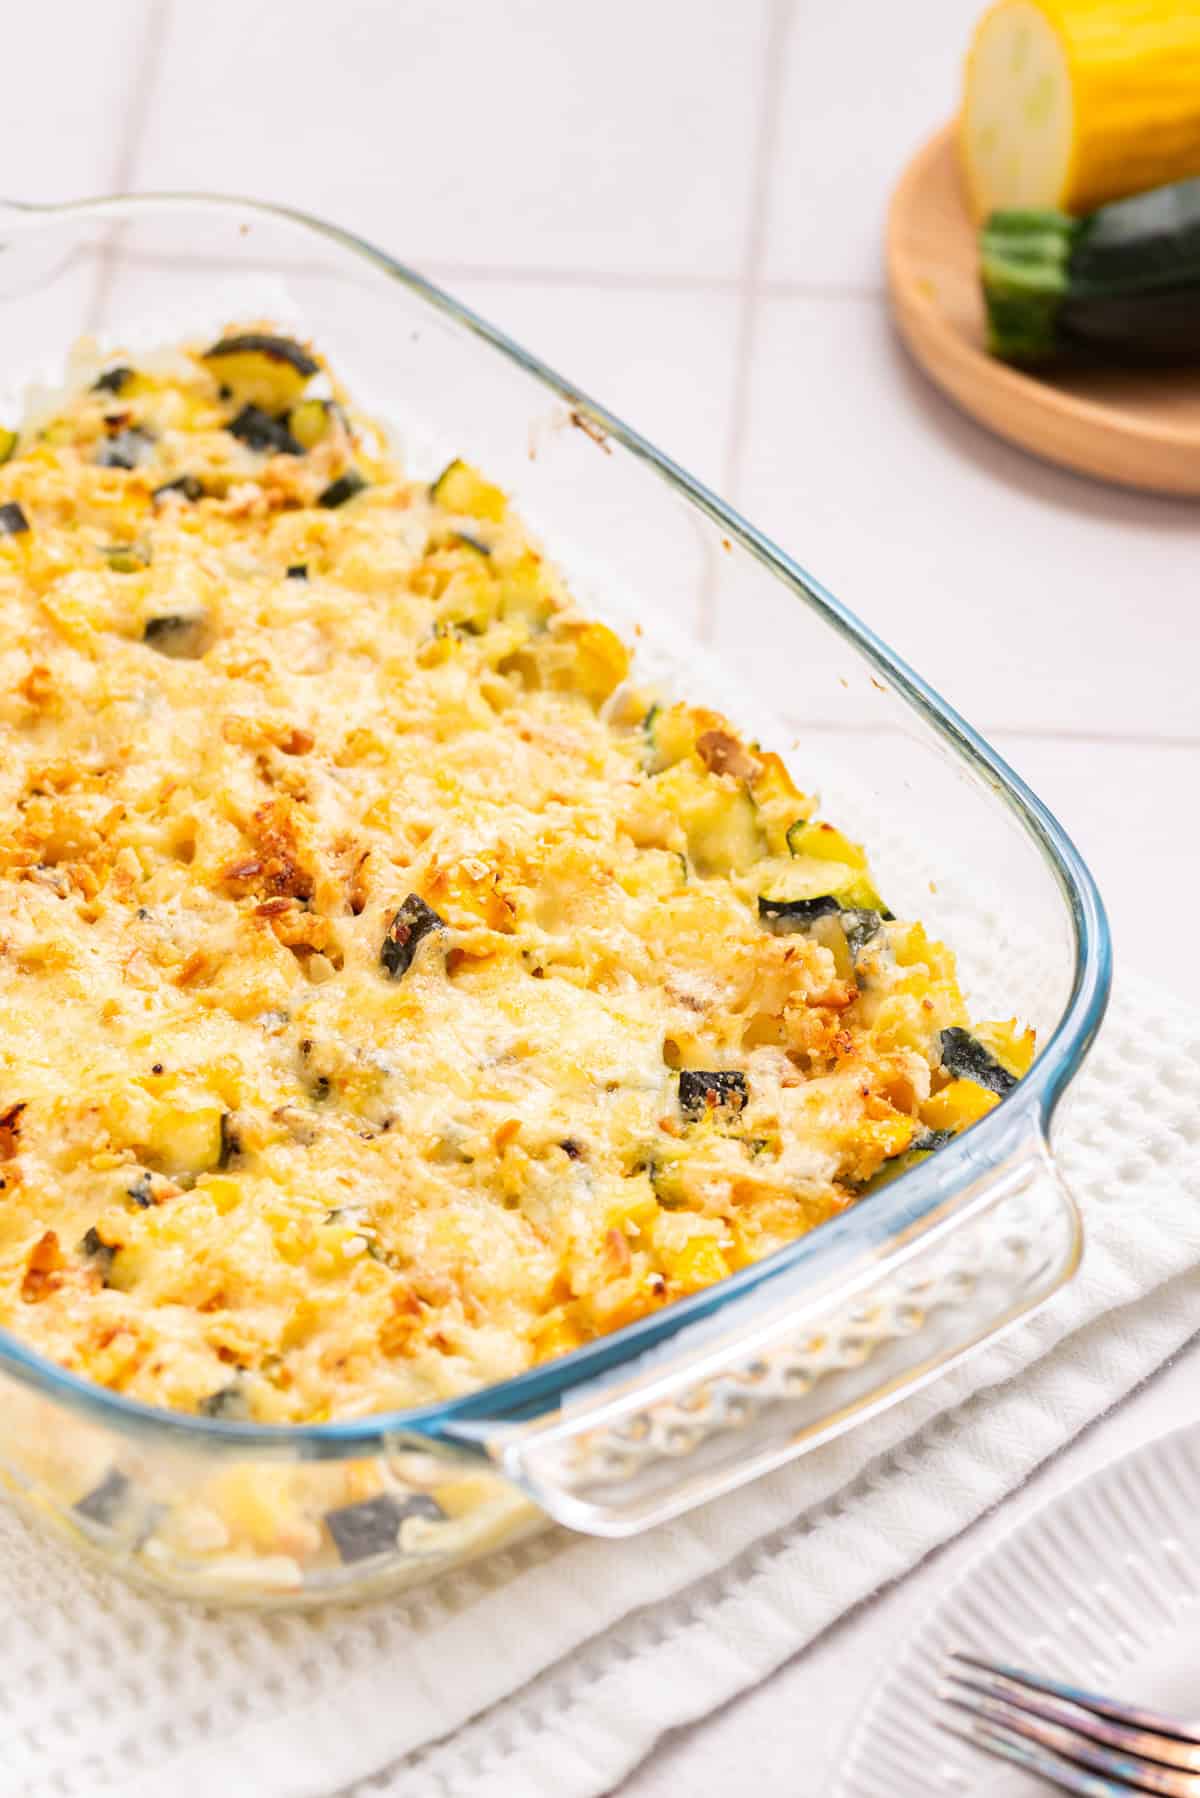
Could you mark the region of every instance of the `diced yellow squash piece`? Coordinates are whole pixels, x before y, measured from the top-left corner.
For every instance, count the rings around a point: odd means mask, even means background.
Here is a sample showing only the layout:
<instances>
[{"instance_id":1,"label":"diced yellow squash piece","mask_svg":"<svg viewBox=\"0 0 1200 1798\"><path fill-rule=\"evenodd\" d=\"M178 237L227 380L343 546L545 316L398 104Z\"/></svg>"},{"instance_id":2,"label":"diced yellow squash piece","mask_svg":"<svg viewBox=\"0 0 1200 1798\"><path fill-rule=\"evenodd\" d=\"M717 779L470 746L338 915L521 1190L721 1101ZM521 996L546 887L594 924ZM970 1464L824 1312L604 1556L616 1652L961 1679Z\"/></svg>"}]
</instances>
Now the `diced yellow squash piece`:
<instances>
[{"instance_id":1,"label":"diced yellow squash piece","mask_svg":"<svg viewBox=\"0 0 1200 1798\"><path fill-rule=\"evenodd\" d=\"M763 857L766 847L753 802L746 790L728 777L711 776L693 757L666 770L653 783L662 802L672 811L686 833L690 860L700 874L743 872Z\"/></svg>"},{"instance_id":2,"label":"diced yellow squash piece","mask_svg":"<svg viewBox=\"0 0 1200 1798\"><path fill-rule=\"evenodd\" d=\"M647 847L633 863L617 870L616 877L623 890L631 894L662 897L679 892L688 883L687 857L673 851Z\"/></svg>"},{"instance_id":3,"label":"diced yellow squash piece","mask_svg":"<svg viewBox=\"0 0 1200 1798\"><path fill-rule=\"evenodd\" d=\"M699 1291L727 1277L730 1271L729 1264L717 1243L711 1235L694 1235L681 1249L664 1257L665 1271L674 1284L685 1294Z\"/></svg>"},{"instance_id":4,"label":"diced yellow squash piece","mask_svg":"<svg viewBox=\"0 0 1200 1798\"><path fill-rule=\"evenodd\" d=\"M894 1116L862 1120L855 1126L841 1170L842 1176L859 1185L877 1180L879 1184L900 1170L896 1163L908 1160L906 1153L919 1129L917 1121L907 1114L898 1113Z\"/></svg>"},{"instance_id":5,"label":"diced yellow squash piece","mask_svg":"<svg viewBox=\"0 0 1200 1798\"><path fill-rule=\"evenodd\" d=\"M494 1503L504 1489L494 1474L485 1473L467 1473L440 1483L433 1488L432 1495L446 1516L453 1518L467 1516L490 1503ZM566 1352L560 1347L555 1353Z\"/></svg>"},{"instance_id":6,"label":"diced yellow squash piece","mask_svg":"<svg viewBox=\"0 0 1200 1798\"><path fill-rule=\"evenodd\" d=\"M486 571L472 564L459 565L447 580L437 607L437 617L443 625L452 625L477 633L483 632L498 614L499 590Z\"/></svg>"},{"instance_id":7,"label":"diced yellow squash piece","mask_svg":"<svg viewBox=\"0 0 1200 1798\"><path fill-rule=\"evenodd\" d=\"M538 1333L534 1347L537 1362L544 1362L568 1353L580 1346L584 1338L577 1326L566 1317L554 1317Z\"/></svg>"},{"instance_id":8,"label":"diced yellow squash piece","mask_svg":"<svg viewBox=\"0 0 1200 1798\"><path fill-rule=\"evenodd\" d=\"M234 1209L242 1198L242 1183L237 1179L226 1175L214 1174L206 1174L197 1184L197 1192L201 1193L213 1203L218 1212L223 1215Z\"/></svg>"},{"instance_id":9,"label":"diced yellow squash piece","mask_svg":"<svg viewBox=\"0 0 1200 1798\"><path fill-rule=\"evenodd\" d=\"M569 679L563 683L584 696L595 706L601 705L626 676L629 668L629 653L619 637L603 623L591 621L581 626L573 635L574 656Z\"/></svg>"},{"instance_id":10,"label":"diced yellow squash piece","mask_svg":"<svg viewBox=\"0 0 1200 1798\"><path fill-rule=\"evenodd\" d=\"M533 628L538 628L547 621L554 609L554 602L542 560L527 550L520 557L498 570L500 593L500 615L506 619L524 619Z\"/></svg>"},{"instance_id":11,"label":"diced yellow squash piece","mask_svg":"<svg viewBox=\"0 0 1200 1798\"><path fill-rule=\"evenodd\" d=\"M976 1082L964 1078L954 1080L919 1107L922 1122L931 1129L964 1130L984 1116L1000 1102L996 1095Z\"/></svg>"},{"instance_id":12,"label":"diced yellow squash piece","mask_svg":"<svg viewBox=\"0 0 1200 1798\"><path fill-rule=\"evenodd\" d=\"M504 518L507 502L503 491L489 482L476 470L466 462L457 459L448 465L431 487L431 496L440 508L451 514L498 522Z\"/></svg>"},{"instance_id":13,"label":"diced yellow squash piece","mask_svg":"<svg viewBox=\"0 0 1200 1798\"><path fill-rule=\"evenodd\" d=\"M973 1032L979 1042L990 1051L1007 1071L1020 1078L1028 1072L1036 1053L1036 1034L1032 1028L1021 1025L1013 1018L1008 1020L985 1021L976 1026Z\"/></svg>"}]
</instances>

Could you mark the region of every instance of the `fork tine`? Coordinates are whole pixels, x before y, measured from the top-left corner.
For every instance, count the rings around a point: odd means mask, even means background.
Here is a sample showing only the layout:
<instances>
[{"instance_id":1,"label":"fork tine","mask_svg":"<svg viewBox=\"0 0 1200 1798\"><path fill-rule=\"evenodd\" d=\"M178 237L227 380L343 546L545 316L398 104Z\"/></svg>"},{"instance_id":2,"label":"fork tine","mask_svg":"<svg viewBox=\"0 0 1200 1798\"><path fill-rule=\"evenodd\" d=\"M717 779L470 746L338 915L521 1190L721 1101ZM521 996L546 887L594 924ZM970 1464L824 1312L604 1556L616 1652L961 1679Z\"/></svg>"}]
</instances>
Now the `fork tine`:
<instances>
[{"instance_id":1,"label":"fork tine","mask_svg":"<svg viewBox=\"0 0 1200 1798\"><path fill-rule=\"evenodd\" d=\"M1200 1722L1181 1720L1153 1710L1120 1704L1112 1699L998 1662L992 1662L965 1651L954 1651L949 1658L984 1673L997 1676L1075 1704L1115 1722L1180 1740L1192 1746L1200 1746Z\"/></svg>"},{"instance_id":2,"label":"fork tine","mask_svg":"<svg viewBox=\"0 0 1200 1798\"><path fill-rule=\"evenodd\" d=\"M1045 1721L1005 1699L982 1694L968 1688L963 1691L944 1694L946 1704L965 1713L991 1733L1031 1743L1057 1759L1103 1774L1110 1784L1100 1786L1102 1791L1158 1793L1159 1798L1200 1798L1200 1776L1153 1763L1138 1755L1121 1754L1058 1724Z\"/></svg>"},{"instance_id":3,"label":"fork tine","mask_svg":"<svg viewBox=\"0 0 1200 1798\"><path fill-rule=\"evenodd\" d=\"M1009 1672L975 1671L980 1664L963 1657L953 1657L967 1668L961 1673L956 1665L949 1668L947 1677L955 1688L978 1693L987 1698L1009 1701L1021 1709L1113 1749L1187 1771L1200 1771L1200 1747L1191 1746L1179 1736L1167 1736L1109 1720L1117 1707L1109 1705L1108 1715L1099 1715L1076 1700L1056 1696L1046 1690L1047 1681L1026 1682L1025 1676Z\"/></svg>"},{"instance_id":4,"label":"fork tine","mask_svg":"<svg viewBox=\"0 0 1200 1798\"><path fill-rule=\"evenodd\" d=\"M1131 1788L1123 1782L1119 1784L1079 1767L1046 1749L1026 1742L1020 1737L977 1721L969 1727L940 1716L937 1720L941 1729L987 1752L1016 1764L1063 1790L1076 1794L1081 1798L1129 1798Z\"/></svg>"}]
</instances>

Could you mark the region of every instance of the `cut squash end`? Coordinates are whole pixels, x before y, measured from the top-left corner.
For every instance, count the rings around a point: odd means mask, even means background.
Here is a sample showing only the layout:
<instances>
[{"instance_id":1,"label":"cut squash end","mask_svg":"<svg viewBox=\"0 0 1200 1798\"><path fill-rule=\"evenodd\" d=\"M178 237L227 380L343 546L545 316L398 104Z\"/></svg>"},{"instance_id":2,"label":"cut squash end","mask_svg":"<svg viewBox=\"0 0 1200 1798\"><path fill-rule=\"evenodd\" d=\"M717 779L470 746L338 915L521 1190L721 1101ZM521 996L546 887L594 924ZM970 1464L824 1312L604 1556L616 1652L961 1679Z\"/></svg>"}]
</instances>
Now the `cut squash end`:
<instances>
[{"instance_id":1,"label":"cut squash end","mask_svg":"<svg viewBox=\"0 0 1200 1798\"><path fill-rule=\"evenodd\" d=\"M1064 204L1068 193L1075 122L1071 75L1065 48L1045 12L1032 0L1002 0L982 18L969 53L961 127L961 151L970 207L978 221L997 209L1058 207Z\"/></svg>"}]
</instances>

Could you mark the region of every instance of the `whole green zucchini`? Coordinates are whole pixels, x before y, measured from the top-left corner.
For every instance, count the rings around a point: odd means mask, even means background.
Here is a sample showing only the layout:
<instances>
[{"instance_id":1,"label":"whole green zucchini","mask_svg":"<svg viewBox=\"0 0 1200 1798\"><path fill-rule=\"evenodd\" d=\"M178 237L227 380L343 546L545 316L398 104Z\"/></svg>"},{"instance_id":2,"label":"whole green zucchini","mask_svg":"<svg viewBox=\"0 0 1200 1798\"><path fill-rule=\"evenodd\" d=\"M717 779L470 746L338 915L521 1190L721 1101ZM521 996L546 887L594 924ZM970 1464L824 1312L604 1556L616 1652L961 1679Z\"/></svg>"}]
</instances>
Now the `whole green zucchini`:
<instances>
[{"instance_id":1,"label":"whole green zucchini","mask_svg":"<svg viewBox=\"0 0 1200 1798\"><path fill-rule=\"evenodd\" d=\"M1200 181L1197 177L1112 203L1081 219L1053 210L995 212L983 224L980 241L982 283L987 312L989 350L1001 359L1031 364L1074 353L1114 360L1200 360Z\"/></svg>"}]
</instances>

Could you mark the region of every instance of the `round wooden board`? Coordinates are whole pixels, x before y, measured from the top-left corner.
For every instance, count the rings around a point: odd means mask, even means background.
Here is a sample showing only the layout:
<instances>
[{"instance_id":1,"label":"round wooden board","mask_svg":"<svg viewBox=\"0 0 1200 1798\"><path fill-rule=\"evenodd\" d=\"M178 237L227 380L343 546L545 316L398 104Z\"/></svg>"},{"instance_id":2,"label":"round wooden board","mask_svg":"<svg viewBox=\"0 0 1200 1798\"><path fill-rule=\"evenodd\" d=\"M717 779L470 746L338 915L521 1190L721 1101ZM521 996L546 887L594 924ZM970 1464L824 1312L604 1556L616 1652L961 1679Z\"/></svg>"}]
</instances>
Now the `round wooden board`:
<instances>
[{"instance_id":1,"label":"round wooden board","mask_svg":"<svg viewBox=\"0 0 1200 1798\"><path fill-rule=\"evenodd\" d=\"M894 192L887 221L887 269L892 308L906 345L927 374L964 409L999 434L1049 460L1122 485L1181 495L1200 496L1200 369L1079 370L1034 376L996 361L984 349L984 314L978 279L976 239L961 187L953 123L942 129L912 160Z\"/></svg>"}]
</instances>

